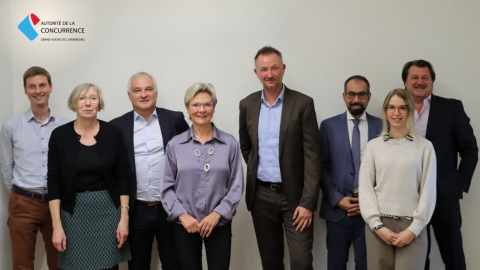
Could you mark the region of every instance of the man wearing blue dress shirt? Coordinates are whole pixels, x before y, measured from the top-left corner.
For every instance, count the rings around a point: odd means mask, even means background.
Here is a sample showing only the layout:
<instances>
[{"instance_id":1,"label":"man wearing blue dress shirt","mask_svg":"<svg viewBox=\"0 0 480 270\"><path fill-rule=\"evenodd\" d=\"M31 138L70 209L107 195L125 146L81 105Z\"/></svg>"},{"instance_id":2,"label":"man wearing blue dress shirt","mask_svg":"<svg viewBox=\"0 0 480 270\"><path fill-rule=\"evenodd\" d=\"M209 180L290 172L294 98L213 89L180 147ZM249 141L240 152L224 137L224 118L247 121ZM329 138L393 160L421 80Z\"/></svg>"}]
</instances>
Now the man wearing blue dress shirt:
<instances>
[{"instance_id":1,"label":"man wearing blue dress shirt","mask_svg":"<svg viewBox=\"0 0 480 270\"><path fill-rule=\"evenodd\" d=\"M321 163L318 127L313 99L299 92L290 89L284 85L282 81L285 69L281 53L272 47L266 46L258 51L255 57L255 73L263 85L263 89L248 96L240 102L240 143L243 157L247 165L247 176L246 197L247 207L251 212L261 258L263 269L284 270L284 231L288 242L291 269L299 270L312 269L313 225L313 212L317 208Z\"/></svg>"},{"instance_id":2,"label":"man wearing blue dress shirt","mask_svg":"<svg viewBox=\"0 0 480 270\"><path fill-rule=\"evenodd\" d=\"M157 242L159 255L162 265L162 269L179 269L176 249L173 237L173 228L171 223L167 221L167 215L161 203L160 189L165 161L165 148L172 137L187 130L188 126L182 112L177 112L155 107L158 93L156 81L153 76L145 72L140 72L131 76L128 83L128 95L134 110L111 121L122 130L129 158L131 170L130 201L130 232L129 237L132 259L129 263L129 269L141 270L150 268L152 245L155 236Z\"/></svg>"},{"instance_id":3,"label":"man wearing blue dress shirt","mask_svg":"<svg viewBox=\"0 0 480 270\"><path fill-rule=\"evenodd\" d=\"M55 128L69 121L57 115L48 106L49 97L52 92L52 86L51 77L48 71L40 67L30 67L23 76L24 91L30 101L30 108L24 113L7 120L2 124L0 135L0 171L7 189L10 193L8 209L9 217L7 223L9 227L12 246L13 269L33 269L35 248L37 233L40 229L43 236L49 269L57 269L58 261L58 253L52 243L52 236L53 230L48 201L47 178L47 167L48 145L51 133Z\"/></svg>"}]
</instances>

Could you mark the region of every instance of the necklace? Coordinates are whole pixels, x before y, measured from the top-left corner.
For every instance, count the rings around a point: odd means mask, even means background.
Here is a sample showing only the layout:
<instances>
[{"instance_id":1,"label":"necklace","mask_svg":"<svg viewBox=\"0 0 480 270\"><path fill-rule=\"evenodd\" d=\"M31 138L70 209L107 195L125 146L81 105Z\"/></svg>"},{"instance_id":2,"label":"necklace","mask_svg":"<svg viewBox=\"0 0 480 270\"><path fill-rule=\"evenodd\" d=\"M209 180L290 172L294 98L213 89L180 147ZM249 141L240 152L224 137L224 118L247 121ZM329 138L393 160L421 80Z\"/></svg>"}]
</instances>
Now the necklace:
<instances>
[{"instance_id":1,"label":"necklace","mask_svg":"<svg viewBox=\"0 0 480 270\"><path fill-rule=\"evenodd\" d=\"M403 144L408 141L413 141L414 138L413 137L410 133L404 138L400 139L396 139L391 136L390 135L389 133L385 133L383 136L383 140L388 143L392 145L398 145Z\"/></svg>"},{"instance_id":2,"label":"necklace","mask_svg":"<svg viewBox=\"0 0 480 270\"><path fill-rule=\"evenodd\" d=\"M214 153L214 147L215 141L214 139L212 145L205 154L206 155L202 155L201 151L196 148L195 147L195 143L193 139L189 140L192 144L192 149L194 150L194 154L198 157L199 157L201 161L205 162L204 168L205 174L209 174L208 173L210 170L210 165L211 157ZM207 155L208 152L208 157Z\"/></svg>"}]
</instances>

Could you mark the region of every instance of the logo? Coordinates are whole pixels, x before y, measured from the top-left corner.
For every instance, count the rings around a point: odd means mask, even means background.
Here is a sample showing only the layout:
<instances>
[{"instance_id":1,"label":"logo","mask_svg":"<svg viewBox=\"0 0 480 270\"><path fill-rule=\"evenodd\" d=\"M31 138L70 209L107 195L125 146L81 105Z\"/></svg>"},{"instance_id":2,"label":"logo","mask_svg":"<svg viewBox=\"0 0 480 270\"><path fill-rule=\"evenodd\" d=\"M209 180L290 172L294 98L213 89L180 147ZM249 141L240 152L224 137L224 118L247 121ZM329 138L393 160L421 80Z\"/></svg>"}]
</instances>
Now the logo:
<instances>
[{"instance_id":1,"label":"logo","mask_svg":"<svg viewBox=\"0 0 480 270\"><path fill-rule=\"evenodd\" d=\"M19 30L29 39L32 41L38 36L38 34L34 29L33 27L35 25L41 20L33 13L29 15L18 25ZM30 17L33 24L33 26L30 21L29 17Z\"/></svg>"}]
</instances>

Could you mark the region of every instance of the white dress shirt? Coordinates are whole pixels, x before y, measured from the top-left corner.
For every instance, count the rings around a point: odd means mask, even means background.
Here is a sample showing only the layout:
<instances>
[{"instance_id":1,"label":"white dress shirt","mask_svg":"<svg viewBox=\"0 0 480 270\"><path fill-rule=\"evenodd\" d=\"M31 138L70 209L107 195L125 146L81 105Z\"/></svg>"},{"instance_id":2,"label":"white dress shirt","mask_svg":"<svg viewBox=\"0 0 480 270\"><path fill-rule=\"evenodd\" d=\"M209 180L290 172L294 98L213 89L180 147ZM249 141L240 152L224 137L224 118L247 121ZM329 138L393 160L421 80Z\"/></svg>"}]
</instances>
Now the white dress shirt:
<instances>
[{"instance_id":1,"label":"white dress shirt","mask_svg":"<svg viewBox=\"0 0 480 270\"><path fill-rule=\"evenodd\" d=\"M148 122L141 116L134 111L134 147L135 163L137 182L137 188L136 199L144 201L161 201L160 188L164 169L165 157L162 133L160 127L156 110L154 110Z\"/></svg>"},{"instance_id":2,"label":"white dress shirt","mask_svg":"<svg viewBox=\"0 0 480 270\"><path fill-rule=\"evenodd\" d=\"M414 113L415 119L414 128L416 133L425 138L427 129L428 120L430 107L431 99L431 95L429 96L423 100L423 105L420 114L415 109L415 115Z\"/></svg>"}]
</instances>

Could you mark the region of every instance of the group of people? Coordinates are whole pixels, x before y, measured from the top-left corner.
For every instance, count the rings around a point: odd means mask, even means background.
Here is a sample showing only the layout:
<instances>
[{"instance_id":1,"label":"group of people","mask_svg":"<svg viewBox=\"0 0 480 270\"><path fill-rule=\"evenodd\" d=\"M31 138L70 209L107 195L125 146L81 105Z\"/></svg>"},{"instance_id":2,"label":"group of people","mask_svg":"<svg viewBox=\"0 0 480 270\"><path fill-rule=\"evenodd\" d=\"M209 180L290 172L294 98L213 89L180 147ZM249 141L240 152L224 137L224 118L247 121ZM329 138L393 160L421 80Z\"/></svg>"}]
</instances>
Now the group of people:
<instances>
[{"instance_id":1,"label":"group of people","mask_svg":"<svg viewBox=\"0 0 480 270\"><path fill-rule=\"evenodd\" d=\"M212 121L217 101L216 89L211 84L195 83L185 92L184 103L191 124L190 128L182 113L156 107L158 89L154 76L140 71L129 78L127 91L134 110L108 122L97 119L97 113L106 107L101 88L89 83L78 85L68 97L68 107L76 113L76 120L69 121L53 112L48 105L52 84L50 73L41 67L32 67L23 74L23 85L31 104L27 111L4 122L0 133L0 170L10 195L8 210L14 269L33 269L35 242L38 229L43 234L49 269L117 269L120 262L128 261L129 269L150 269L152 243L156 237L162 269L202 269L202 249L205 245L208 269L229 269L233 218L244 190L243 158L246 164L246 203L252 217L263 269L284 269L284 235L286 236L292 270L313 269L313 213L317 207L320 188L323 194L319 216L327 222L328 269L346 269L349 249L353 242L356 269L429 269L430 232L429 227L433 228L446 269L466 269L462 243L459 199L467 192L478 160L477 142L461 101L442 98L432 94L435 73L431 64L423 60L407 61L402 72L405 89L393 89L386 97L382 108L383 120L365 112L371 97L369 80L357 74L345 80L343 97L348 111L321 122L319 130L313 99L282 84L285 67L281 52L267 45L255 54L255 73L264 88L240 101L239 143L233 136L222 131Z\"/></svg>"}]
</instances>

